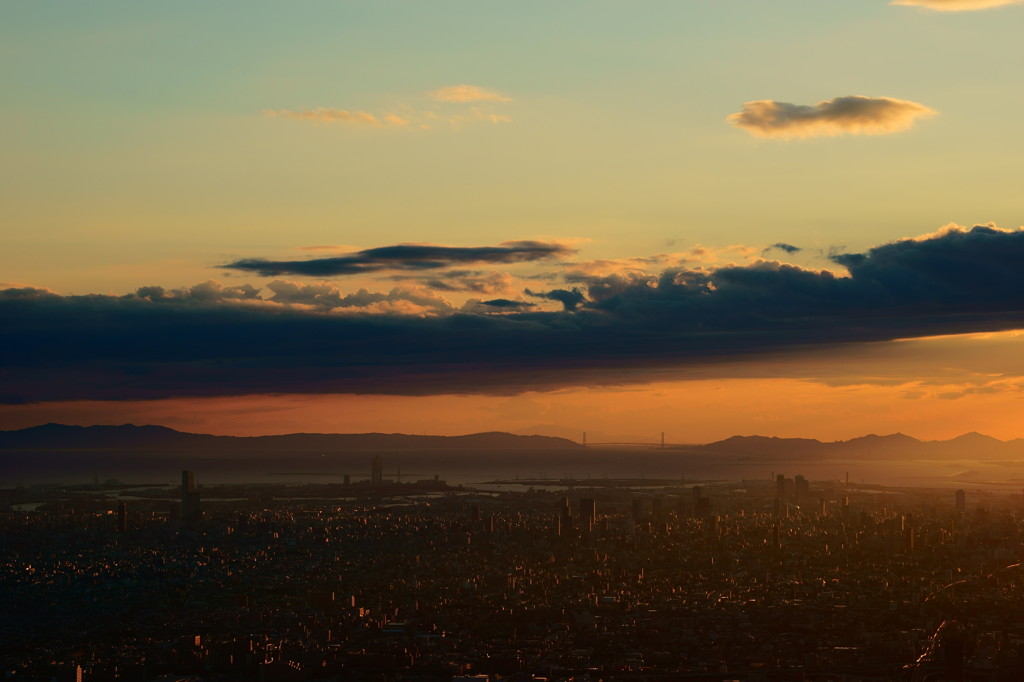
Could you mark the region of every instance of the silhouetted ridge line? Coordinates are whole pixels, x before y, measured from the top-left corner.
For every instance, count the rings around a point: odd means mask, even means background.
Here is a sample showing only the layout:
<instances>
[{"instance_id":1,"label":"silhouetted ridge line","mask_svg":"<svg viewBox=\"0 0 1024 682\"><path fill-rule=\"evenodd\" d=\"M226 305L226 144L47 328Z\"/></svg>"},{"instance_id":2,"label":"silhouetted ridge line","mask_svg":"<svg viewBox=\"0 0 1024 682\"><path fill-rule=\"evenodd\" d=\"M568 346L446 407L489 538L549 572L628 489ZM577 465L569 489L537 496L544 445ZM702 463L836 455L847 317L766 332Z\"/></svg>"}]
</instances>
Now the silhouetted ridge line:
<instances>
[{"instance_id":1,"label":"silhouetted ridge line","mask_svg":"<svg viewBox=\"0 0 1024 682\"><path fill-rule=\"evenodd\" d=\"M885 435L870 434L844 441L824 442L813 439L754 436L734 436L724 440L697 447L692 450L744 457L772 457L836 459L947 459L954 458L977 459L1024 459L1024 439L1004 441L973 432L945 441L922 441L901 433Z\"/></svg>"},{"instance_id":2,"label":"silhouetted ridge line","mask_svg":"<svg viewBox=\"0 0 1024 682\"><path fill-rule=\"evenodd\" d=\"M487 432L454 436L418 435L395 433L331 434L306 433L242 437L187 433L156 425L125 425L71 426L52 423L14 431L0 431L0 451L101 451L128 453L216 453L228 456L253 455L263 453L316 453L321 454L375 451L520 451L571 450L582 454L588 452L584 446L569 439L554 436L518 435L502 432ZM712 443L666 449L664 455L708 454L722 457L807 459L1024 459L1024 439L1002 441L973 431L946 441L922 441L901 433L885 435L871 434L845 441L823 442L815 439L757 436L735 436ZM600 450L601 444L594 444L590 451Z\"/></svg>"},{"instance_id":3,"label":"silhouetted ridge line","mask_svg":"<svg viewBox=\"0 0 1024 682\"><path fill-rule=\"evenodd\" d=\"M160 426L138 426L130 424L118 426L70 426L53 423L14 431L0 431L0 450L65 450L184 451L195 450L234 453L280 452L284 451L319 452L374 450L509 450L572 449L582 447L568 439L546 436L527 436L498 432L491 432L452 436L414 435L395 433L329 434L301 433L282 435L243 437L187 433Z\"/></svg>"}]
</instances>

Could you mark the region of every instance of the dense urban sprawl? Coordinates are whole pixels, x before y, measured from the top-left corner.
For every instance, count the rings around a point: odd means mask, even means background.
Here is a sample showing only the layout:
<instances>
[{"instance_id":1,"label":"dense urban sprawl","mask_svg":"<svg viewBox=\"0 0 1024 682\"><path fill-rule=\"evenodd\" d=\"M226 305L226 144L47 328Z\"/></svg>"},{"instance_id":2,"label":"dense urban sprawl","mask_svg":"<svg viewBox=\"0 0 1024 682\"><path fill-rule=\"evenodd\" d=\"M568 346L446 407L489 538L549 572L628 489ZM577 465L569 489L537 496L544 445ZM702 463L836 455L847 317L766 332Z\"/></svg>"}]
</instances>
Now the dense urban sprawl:
<instances>
[{"instance_id":1,"label":"dense urban sprawl","mask_svg":"<svg viewBox=\"0 0 1024 682\"><path fill-rule=\"evenodd\" d=\"M233 501L203 502L211 490L186 475L179 490L134 491L129 502L106 490L3 490L0 532L0 659L5 680L451 680L481 675L493 680L891 680L1024 680L1024 578L1020 567L1024 499L1019 493L881 488L790 479L643 488L611 486L491 492L447 487L440 480L401 485L383 480L291 490L291 497L273 496L273 487L237 486L216 493ZM53 498L28 512L13 505L32 495Z\"/></svg>"}]
</instances>

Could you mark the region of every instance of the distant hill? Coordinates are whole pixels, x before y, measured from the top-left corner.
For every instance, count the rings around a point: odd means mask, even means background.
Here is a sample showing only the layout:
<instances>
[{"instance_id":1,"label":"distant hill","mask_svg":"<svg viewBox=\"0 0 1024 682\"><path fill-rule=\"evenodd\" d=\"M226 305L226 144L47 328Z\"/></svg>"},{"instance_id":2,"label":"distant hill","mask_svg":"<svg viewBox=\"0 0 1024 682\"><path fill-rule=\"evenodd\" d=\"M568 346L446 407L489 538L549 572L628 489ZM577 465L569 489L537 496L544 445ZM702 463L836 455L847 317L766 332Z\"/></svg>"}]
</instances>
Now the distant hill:
<instances>
[{"instance_id":1,"label":"distant hill","mask_svg":"<svg viewBox=\"0 0 1024 682\"><path fill-rule=\"evenodd\" d=\"M819 453L825 444L817 440L797 438L786 438L755 436L734 436L725 440L697 447L701 450L719 452L726 454L769 456L777 457L810 456Z\"/></svg>"},{"instance_id":2,"label":"distant hill","mask_svg":"<svg viewBox=\"0 0 1024 682\"><path fill-rule=\"evenodd\" d=\"M986 460L997 459L1024 459L1024 440L1002 441L985 435L972 432L947 441L922 441L901 433L881 436L872 434L845 441L824 442L813 439L754 436L737 436L694 448L700 451L748 457L776 457L830 459L944 459L957 458Z\"/></svg>"},{"instance_id":3,"label":"distant hill","mask_svg":"<svg viewBox=\"0 0 1024 682\"><path fill-rule=\"evenodd\" d=\"M300 433L274 436L240 437L187 433L160 426L70 426L59 424L48 424L25 429L0 432L0 452L78 452L164 455L213 454L222 457L248 457L285 453L327 455L336 454L399 451L461 452L470 453L563 451L593 458L601 448L600 444L588 448L567 438L548 435L518 435L501 432L489 432L457 436L410 435L397 433L327 434ZM743 459L980 459L1024 459L1024 440L1002 441L977 433L969 433L947 441L923 441L898 433L887 435L869 435L845 441L825 442L814 439L755 436L734 436L718 442L664 450L661 455L691 453Z\"/></svg>"},{"instance_id":4,"label":"distant hill","mask_svg":"<svg viewBox=\"0 0 1024 682\"><path fill-rule=\"evenodd\" d=\"M484 451L581 449L580 445L567 439L556 437L489 432L457 436L437 436L375 433L357 434L296 434L250 437L217 436L182 432L159 426L70 426L59 424L48 424L15 431L0 431L0 450L87 451L183 452L196 451L248 455L273 452L315 452L417 450L480 450Z\"/></svg>"}]
</instances>

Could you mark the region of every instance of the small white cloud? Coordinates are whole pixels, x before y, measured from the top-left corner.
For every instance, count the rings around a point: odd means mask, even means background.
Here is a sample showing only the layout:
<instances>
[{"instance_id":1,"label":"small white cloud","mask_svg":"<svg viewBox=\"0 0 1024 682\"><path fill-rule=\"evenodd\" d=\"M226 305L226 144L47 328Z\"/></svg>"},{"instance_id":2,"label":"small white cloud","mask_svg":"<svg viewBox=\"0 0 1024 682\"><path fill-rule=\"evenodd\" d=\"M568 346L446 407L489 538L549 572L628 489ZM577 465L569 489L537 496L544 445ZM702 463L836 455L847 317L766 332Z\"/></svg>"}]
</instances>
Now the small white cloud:
<instances>
[{"instance_id":1,"label":"small white cloud","mask_svg":"<svg viewBox=\"0 0 1024 682\"><path fill-rule=\"evenodd\" d=\"M757 137L786 138L801 138L849 134L858 135L874 135L889 134L910 128L918 118L936 115L935 111L919 103L891 98L852 95L840 97L820 102L813 106L799 105L771 100L759 100L745 103L740 112L732 114L725 120Z\"/></svg>"},{"instance_id":2,"label":"small white cloud","mask_svg":"<svg viewBox=\"0 0 1024 682\"><path fill-rule=\"evenodd\" d=\"M891 0L890 5L918 6L937 11L971 11L980 10L1015 4L1021 4L1024 0Z\"/></svg>"}]
</instances>

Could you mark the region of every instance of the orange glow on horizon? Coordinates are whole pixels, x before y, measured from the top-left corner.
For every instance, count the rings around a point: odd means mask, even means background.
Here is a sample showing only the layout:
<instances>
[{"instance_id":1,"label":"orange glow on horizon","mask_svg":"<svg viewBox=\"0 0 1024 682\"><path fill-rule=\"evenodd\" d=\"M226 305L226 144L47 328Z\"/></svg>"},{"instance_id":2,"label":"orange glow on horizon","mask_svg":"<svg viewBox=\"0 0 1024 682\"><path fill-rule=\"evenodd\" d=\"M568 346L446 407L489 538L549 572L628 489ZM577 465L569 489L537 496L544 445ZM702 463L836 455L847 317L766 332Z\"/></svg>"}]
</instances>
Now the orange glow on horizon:
<instances>
[{"instance_id":1,"label":"orange glow on horizon","mask_svg":"<svg viewBox=\"0 0 1024 682\"><path fill-rule=\"evenodd\" d=\"M839 386L797 379L716 379L604 388L580 388L506 396L441 395L437 396L275 395L121 402L87 401L8 406L0 410L0 428L17 429L48 422L76 424L158 424L184 431L245 436L308 432L398 432L420 434L453 435L493 430L554 435L580 440L586 430L592 443L604 440L655 442L663 430L673 443L706 443L739 434L843 440L871 433L903 433L924 440L942 440L975 430L1003 440L1024 436L1020 421L1021 397L1014 384L973 387L905 382L892 385L859 384Z\"/></svg>"}]
</instances>

